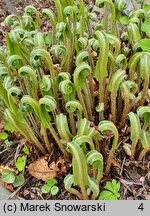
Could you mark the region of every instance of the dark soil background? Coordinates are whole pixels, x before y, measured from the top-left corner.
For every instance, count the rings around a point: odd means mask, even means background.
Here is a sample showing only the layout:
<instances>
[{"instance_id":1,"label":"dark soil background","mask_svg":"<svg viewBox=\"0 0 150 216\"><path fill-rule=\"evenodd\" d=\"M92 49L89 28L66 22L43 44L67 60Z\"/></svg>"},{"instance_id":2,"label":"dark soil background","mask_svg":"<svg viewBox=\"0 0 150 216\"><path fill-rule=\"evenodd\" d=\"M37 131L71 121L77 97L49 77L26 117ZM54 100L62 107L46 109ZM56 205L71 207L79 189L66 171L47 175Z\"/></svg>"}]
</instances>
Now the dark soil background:
<instances>
[{"instance_id":1,"label":"dark soil background","mask_svg":"<svg viewBox=\"0 0 150 216\"><path fill-rule=\"evenodd\" d=\"M116 157L109 176L103 178L101 185L101 190L105 184L109 180L116 179L121 185L121 199L126 200L150 200L150 156L147 156L143 162L129 161L123 152L123 150L121 147L126 138L127 133L123 132L120 140L119 147L116 153ZM4 184L3 185L12 192L11 198L15 195L22 198L30 200L51 199L56 199L60 200L65 199L65 200L76 199L76 197L72 196L66 191L64 187L63 180L66 174L61 174L57 179L60 190L59 194L55 197L51 197L50 195L42 195L41 188L44 182L38 180L30 176L26 168L24 174L26 180L24 185L16 189L8 185ZM43 8L50 8L55 11L55 8L51 0L43 0L38 3L36 1L28 0L11 0L12 5L10 4L6 6L6 2L10 2L8 1L0 0L0 45L5 47L5 36L7 31L9 31L9 28L4 26L3 22L6 16L11 13L17 13L20 17L23 13L24 8L28 5L32 5L36 7L40 14ZM23 138L19 135L15 135L11 134L9 139L13 141L11 148L6 148L2 142L0 142L0 165L6 165L10 167L13 167L17 157L22 155L21 149L22 149ZM41 157L34 147L30 147L30 154L27 160L27 167L32 162L39 159ZM42 30L49 31L50 27L48 22L45 18L41 17L41 22ZM52 154L57 158L61 155L55 150ZM51 155L45 155L46 159L50 162L53 156ZM68 173L70 172L71 163L66 165ZM0 122L0 132L3 131L3 122ZM87 5L89 3L92 9L93 1L86 1Z\"/></svg>"}]
</instances>

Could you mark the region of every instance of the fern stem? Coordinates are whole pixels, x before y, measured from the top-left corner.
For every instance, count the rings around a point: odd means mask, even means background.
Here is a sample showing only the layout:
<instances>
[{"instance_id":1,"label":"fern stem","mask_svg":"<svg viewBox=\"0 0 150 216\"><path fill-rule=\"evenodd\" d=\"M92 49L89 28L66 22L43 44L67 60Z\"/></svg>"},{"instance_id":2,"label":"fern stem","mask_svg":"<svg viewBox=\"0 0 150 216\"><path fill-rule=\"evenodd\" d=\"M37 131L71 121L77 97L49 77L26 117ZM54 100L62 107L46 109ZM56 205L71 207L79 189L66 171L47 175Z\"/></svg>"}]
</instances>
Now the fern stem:
<instances>
[{"instance_id":1,"label":"fern stem","mask_svg":"<svg viewBox=\"0 0 150 216\"><path fill-rule=\"evenodd\" d=\"M80 89L77 93L79 100L83 108L83 112L86 119L87 118L88 120L88 115L86 107L83 96L81 91Z\"/></svg>"},{"instance_id":2,"label":"fern stem","mask_svg":"<svg viewBox=\"0 0 150 216\"><path fill-rule=\"evenodd\" d=\"M149 150L150 149L145 148L144 150L143 148L139 155L138 160L138 161L142 161L143 158Z\"/></svg>"},{"instance_id":3,"label":"fern stem","mask_svg":"<svg viewBox=\"0 0 150 216\"><path fill-rule=\"evenodd\" d=\"M125 124L126 118L129 111L130 103L130 101L127 94L124 94L124 107L121 119L121 125L120 123L121 129Z\"/></svg>"},{"instance_id":4,"label":"fern stem","mask_svg":"<svg viewBox=\"0 0 150 216\"><path fill-rule=\"evenodd\" d=\"M104 103L104 77L103 79L102 74L99 78L99 104ZM99 114L99 121L103 120L103 112L102 110Z\"/></svg>"},{"instance_id":5,"label":"fern stem","mask_svg":"<svg viewBox=\"0 0 150 216\"><path fill-rule=\"evenodd\" d=\"M48 128L51 134L55 140L61 151L65 157L66 158L68 158L68 154L64 147L62 143L58 137L58 136L51 124L52 123L49 123Z\"/></svg>"},{"instance_id":6,"label":"fern stem","mask_svg":"<svg viewBox=\"0 0 150 216\"><path fill-rule=\"evenodd\" d=\"M92 109L93 105L92 107L92 101L91 94L89 88L89 87L86 83L84 90L83 89L84 93L85 97L84 96L85 100L85 103L87 107L87 110L89 115L89 119L92 121L93 116L92 115Z\"/></svg>"},{"instance_id":7,"label":"fern stem","mask_svg":"<svg viewBox=\"0 0 150 216\"><path fill-rule=\"evenodd\" d=\"M140 99L139 105L142 106L143 106L145 100L148 93L149 85L149 81L150 83L149 78L149 72L145 73L144 88L143 86L141 101Z\"/></svg>"},{"instance_id":8,"label":"fern stem","mask_svg":"<svg viewBox=\"0 0 150 216\"><path fill-rule=\"evenodd\" d=\"M82 18L81 19L81 37L85 36L84 35L85 29L85 12L84 1L82 0L80 0L80 4L81 14Z\"/></svg>"},{"instance_id":9,"label":"fern stem","mask_svg":"<svg viewBox=\"0 0 150 216\"><path fill-rule=\"evenodd\" d=\"M75 136L76 132L76 124L74 118L74 114L69 112L70 125L72 134Z\"/></svg>"},{"instance_id":10,"label":"fern stem","mask_svg":"<svg viewBox=\"0 0 150 216\"><path fill-rule=\"evenodd\" d=\"M136 140L133 144L132 142L131 149L131 153L130 160L134 160L135 156L136 147L137 143L137 142Z\"/></svg>"},{"instance_id":11,"label":"fern stem","mask_svg":"<svg viewBox=\"0 0 150 216\"><path fill-rule=\"evenodd\" d=\"M107 33L108 29L108 24L109 10L109 5L106 3L105 2L104 8L104 12L105 16L104 21L104 27Z\"/></svg>"},{"instance_id":12,"label":"fern stem","mask_svg":"<svg viewBox=\"0 0 150 216\"><path fill-rule=\"evenodd\" d=\"M45 143L46 146L49 153L51 152L51 143L49 141L47 133L47 129L43 127L42 128L42 132Z\"/></svg>"},{"instance_id":13,"label":"fern stem","mask_svg":"<svg viewBox=\"0 0 150 216\"><path fill-rule=\"evenodd\" d=\"M88 200L87 191L86 192L86 188L83 184L82 187L80 184L81 191L83 196L83 200Z\"/></svg>"},{"instance_id":14,"label":"fern stem","mask_svg":"<svg viewBox=\"0 0 150 216\"><path fill-rule=\"evenodd\" d=\"M114 153L115 152L114 149L111 149L107 160L105 171L106 175L108 175L109 174L112 161Z\"/></svg>"},{"instance_id":15,"label":"fern stem","mask_svg":"<svg viewBox=\"0 0 150 216\"><path fill-rule=\"evenodd\" d=\"M111 92L111 106L112 120L115 124L116 122L116 97L115 93Z\"/></svg>"}]
</instances>

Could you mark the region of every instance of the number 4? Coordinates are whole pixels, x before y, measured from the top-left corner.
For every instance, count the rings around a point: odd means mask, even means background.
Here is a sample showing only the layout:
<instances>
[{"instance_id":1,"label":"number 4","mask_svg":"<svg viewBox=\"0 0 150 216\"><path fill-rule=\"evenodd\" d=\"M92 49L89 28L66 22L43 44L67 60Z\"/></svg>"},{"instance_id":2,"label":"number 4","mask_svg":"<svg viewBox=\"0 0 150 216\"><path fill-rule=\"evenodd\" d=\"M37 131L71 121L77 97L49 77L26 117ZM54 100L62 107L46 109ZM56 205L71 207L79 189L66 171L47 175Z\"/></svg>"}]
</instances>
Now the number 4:
<instances>
[{"instance_id":1,"label":"number 4","mask_svg":"<svg viewBox=\"0 0 150 216\"><path fill-rule=\"evenodd\" d=\"M141 203L138 208L139 210L143 211L144 210L143 203Z\"/></svg>"}]
</instances>

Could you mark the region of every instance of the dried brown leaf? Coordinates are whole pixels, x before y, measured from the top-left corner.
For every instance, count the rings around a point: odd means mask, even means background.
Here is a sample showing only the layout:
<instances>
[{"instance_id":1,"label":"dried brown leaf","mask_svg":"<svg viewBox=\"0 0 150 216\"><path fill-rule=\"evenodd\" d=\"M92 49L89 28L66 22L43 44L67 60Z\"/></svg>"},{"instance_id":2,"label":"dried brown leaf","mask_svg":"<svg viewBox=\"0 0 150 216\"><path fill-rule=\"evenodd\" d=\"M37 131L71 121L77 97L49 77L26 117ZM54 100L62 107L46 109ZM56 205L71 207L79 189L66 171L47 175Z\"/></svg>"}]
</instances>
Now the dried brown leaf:
<instances>
[{"instance_id":1,"label":"dried brown leaf","mask_svg":"<svg viewBox=\"0 0 150 216\"><path fill-rule=\"evenodd\" d=\"M55 178L57 175L58 170L56 166L55 167L53 162L53 166L48 167L48 162L43 158L41 158L41 159L30 164L28 168L30 175L38 179L39 180L47 181L48 179Z\"/></svg>"}]
</instances>

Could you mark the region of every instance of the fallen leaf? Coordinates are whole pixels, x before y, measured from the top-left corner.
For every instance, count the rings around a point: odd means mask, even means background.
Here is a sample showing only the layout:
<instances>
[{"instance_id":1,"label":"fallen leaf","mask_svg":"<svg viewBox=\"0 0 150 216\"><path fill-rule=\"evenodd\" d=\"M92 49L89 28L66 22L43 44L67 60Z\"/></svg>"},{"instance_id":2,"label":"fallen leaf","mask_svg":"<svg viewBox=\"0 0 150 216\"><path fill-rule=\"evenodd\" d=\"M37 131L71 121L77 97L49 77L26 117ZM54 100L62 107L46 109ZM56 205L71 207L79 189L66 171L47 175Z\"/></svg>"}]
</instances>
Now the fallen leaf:
<instances>
[{"instance_id":1,"label":"fallen leaf","mask_svg":"<svg viewBox=\"0 0 150 216\"><path fill-rule=\"evenodd\" d=\"M28 168L30 175L38 179L39 180L47 181L48 179L55 178L57 175L58 170L56 166L55 166L53 162L53 166L48 167L48 162L43 158L41 158L41 159L30 164Z\"/></svg>"}]
</instances>

